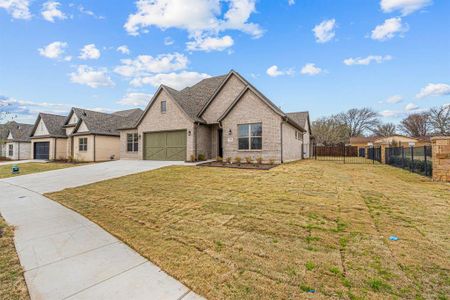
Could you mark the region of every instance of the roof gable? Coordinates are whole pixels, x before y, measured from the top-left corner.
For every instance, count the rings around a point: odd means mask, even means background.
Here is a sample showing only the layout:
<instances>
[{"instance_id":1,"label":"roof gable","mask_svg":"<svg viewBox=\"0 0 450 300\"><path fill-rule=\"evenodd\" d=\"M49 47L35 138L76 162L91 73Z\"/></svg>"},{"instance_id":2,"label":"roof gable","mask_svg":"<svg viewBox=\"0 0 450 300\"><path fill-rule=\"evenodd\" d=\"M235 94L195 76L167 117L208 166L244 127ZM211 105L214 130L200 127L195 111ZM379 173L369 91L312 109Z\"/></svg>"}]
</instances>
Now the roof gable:
<instances>
[{"instance_id":1,"label":"roof gable","mask_svg":"<svg viewBox=\"0 0 450 300\"><path fill-rule=\"evenodd\" d=\"M312 134L311 127L311 125L308 111L303 111L305 112L297 112L287 113L286 115L304 128L307 128L309 133Z\"/></svg>"},{"instance_id":2,"label":"roof gable","mask_svg":"<svg viewBox=\"0 0 450 300\"><path fill-rule=\"evenodd\" d=\"M30 135L33 128L33 125L29 124L16 123L12 126L10 126L9 131L7 138L9 140L20 142L29 142L30 140Z\"/></svg>"},{"instance_id":3,"label":"roof gable","mask_svg":"<svg viewBox=\"0 0 450 300\"><path fill-rule=\"evenodd\" d=\"M47 135L51 137L66 137L66 135L65 131L63 127L66 117L65 116L43 113L39 113L34 126L31 132L30 136L32 137L36 136L35 134L42 119L42 121L47 131ZM37 136L41 136L43 135L39 135Z\"/></svg>"}]
</instances>

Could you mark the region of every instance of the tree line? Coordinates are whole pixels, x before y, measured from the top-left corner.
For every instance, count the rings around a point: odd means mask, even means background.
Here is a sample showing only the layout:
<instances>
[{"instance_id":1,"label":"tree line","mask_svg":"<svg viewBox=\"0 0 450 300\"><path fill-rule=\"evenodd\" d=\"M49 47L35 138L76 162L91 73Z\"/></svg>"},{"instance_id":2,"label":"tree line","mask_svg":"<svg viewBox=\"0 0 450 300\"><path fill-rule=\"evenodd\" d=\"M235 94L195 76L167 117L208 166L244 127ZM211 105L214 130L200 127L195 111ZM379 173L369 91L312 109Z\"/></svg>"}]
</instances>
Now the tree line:
<instances>
[{"instance_id":1,"label":"tree line","mask_svg":"<svg viewBox=\"0 0 450 300\"><path fill-rule=\"evenodd\" d=\"M351 137L364 136L389 136L397 134L401 134L413 137L420 137L434 135L450 135L450 105L445 105L440 107L436 107L424 112L410 114L406 117L397 125L393 123L385 123L381 122L379 114L370 108L354 108L338 114L320 118L316 120L312 123L312 132L316 139L317 144L329 145L345 143L349 143Z\"/></svg>"}]
</instances>

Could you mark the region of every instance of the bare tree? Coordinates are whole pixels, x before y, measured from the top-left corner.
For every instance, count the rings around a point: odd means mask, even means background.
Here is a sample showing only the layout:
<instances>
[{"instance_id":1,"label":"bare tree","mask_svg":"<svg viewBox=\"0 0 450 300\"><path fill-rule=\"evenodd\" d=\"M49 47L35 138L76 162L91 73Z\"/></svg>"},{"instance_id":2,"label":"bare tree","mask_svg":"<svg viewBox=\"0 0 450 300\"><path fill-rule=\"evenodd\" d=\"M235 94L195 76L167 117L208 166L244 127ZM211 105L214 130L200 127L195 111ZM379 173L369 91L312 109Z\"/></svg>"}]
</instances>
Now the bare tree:
<instances>
[{"instance_id":1,"label":"bare tree","mask_svg":"<svg viewBox=\"0 0 450 300\"><path fill-rule=\"evenodd\" d=\"M429 120L430 126L431 126L434 133L441 135L450 135L450 103L449 105L445 105L441 107L437 107L430 109L429 116Z\"/></svg>"},{"instance_id":2,"label":"bare tree","mask_svg":"<svg viewBox=\"0 0 450 300\"><path fill-rule=\"evenodd\" d=\"M415 137L426 136L430 133L429 114L427 113L415 113L417 114L412 114L407 117L400 122L400 127L403 132L410 136Z\"/></svg>"},{"instance_id":3,"label":"bare tree","mask_svg":"<svg viewBox=\"0 0 450 300\"><path fill-rule=\"evenodd\" d=\"M330 145L342 143L348 143L349 140L347 127L338 120L336 116L332 116L330 117L324 117L317 120L312 123L312 132L316 139L316 143L324 145Z\"/></svg>"},{"instance_id":4,"label":"bare tree","mask_svg":"<svg viewBox=\"0 0 450 300\"><path fill-rule=\"evenodd\" d=\"M371 131L379 124L378 114L370 108L364 108L358 109L354 108L347 111L348 112L340 113L337 117L340 123L344 124L347 128L349 137L361 136L365 134L366 132Z\"/></svg>"},{"instance_id":5,"label":"bare tree","mask_svg":"<svg viewBox=\"0 0 450 300\"><path fill-rule=\"evenodd\" d=\"M373 129L373 133L377 136L385 137L395 135L397 130L397 128L395 124L391 123L386 123L384 124L379 124Z\"/></svg>"}]
</instances>

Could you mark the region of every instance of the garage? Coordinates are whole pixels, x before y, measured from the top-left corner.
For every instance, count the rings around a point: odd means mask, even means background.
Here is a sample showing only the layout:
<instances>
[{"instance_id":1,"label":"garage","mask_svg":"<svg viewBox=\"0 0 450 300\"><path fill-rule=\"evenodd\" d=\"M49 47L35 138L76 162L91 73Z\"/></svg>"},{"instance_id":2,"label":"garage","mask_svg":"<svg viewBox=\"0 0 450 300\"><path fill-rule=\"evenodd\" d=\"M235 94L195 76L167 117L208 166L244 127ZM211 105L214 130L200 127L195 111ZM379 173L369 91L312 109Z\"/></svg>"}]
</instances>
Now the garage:
<instances>
[{"instance_id":1,"label":"garage","mask_svg":"<svg viewBox=\"0 0 450 300\"><path fill-rule=\"evenodd\" d=\"M49 158L49 151L50 147L49 146L49 142L38 142L34 143L34 159L41 159L48 160Z\"/></svg>"},{"instance_id":2,"label":"garage","mask_svg":"<svg viewBox=\"0 0 450 300\"><path fill-rule=\"evenodd\" d=\"M186 130L181 130L179 131L172 131L156 132L144 133L144 160L177 161L186 161L186 145L187 143Z\"/></svg>"}]
</instances>

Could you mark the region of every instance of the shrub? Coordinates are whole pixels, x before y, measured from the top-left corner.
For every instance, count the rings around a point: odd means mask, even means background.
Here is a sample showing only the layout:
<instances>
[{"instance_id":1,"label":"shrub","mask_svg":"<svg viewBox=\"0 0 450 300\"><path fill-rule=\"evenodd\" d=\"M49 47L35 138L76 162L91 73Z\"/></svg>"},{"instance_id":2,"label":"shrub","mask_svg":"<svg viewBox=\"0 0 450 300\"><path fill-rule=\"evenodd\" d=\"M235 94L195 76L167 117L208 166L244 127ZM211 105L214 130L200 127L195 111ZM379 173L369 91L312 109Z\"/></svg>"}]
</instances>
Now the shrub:
<instances>
[{"instance_id":1,"label":"shrub","mask_svg":"<svg viewBox=\"0 0 450 300\"><path fill-rule=\"evenodd\" d=\"M236 158L235 156L235 162L238 164L242 163L241 162L241 157L237 156Z\"/></svg>"},{"instance_id":2,"label":"shrub","mask_svg":"<svg viewBox=\"0 0 450 300\"><path fill-rule=\"evenodd\" d=\"M223 162L223 158L220 156L219 155L216 159L217 162Z\"/></svg>"},{"instance_id":3,"label":"shrub","mask_svg":"<svg viewBox=\"0 0 450 300\"><path fill-rule=\"evenodd\" d=\"M205 161L206 159L204 154L199 154L198 156L198 160L201 161Z\"/></svg>"},{"instance_id":4,"label":"shrub","mask_svg":"<svg viewBox=\"0 0 450 300\"><path fill-rule=\"evenodd\" d=\"M256 160L259 165L262 164L263 160L262 157L257 157Z\"/></svg>"},{"instance_id":5,"label":"shrub","mask_svg":"<svg viewBox=\"0 0 450 300\"><path fill-rule=\"evenodd\" d=\"M271 165L275 164L275 160L273 159L269 159L269 164Z\"/></svg>"},{"instance_id":6,"label":"shrub","mask_svg":"<svg viewBox=\"0 0 450 300\"><path fill-rule=\"evenodd\" d=\"M190 160L191 162L195 162L196 161L195 156L196 155L191 154L190 156Z\"/></svg>"},{"instance_id":7,"label":"shrub","mask_svg":"<svg viewBox=\"0 0 450 300\"><path fill-rule=\"evenodd\" d=\"M232 160L232 158L231 157L227 157L226 160L227 163L230 164Z\"/></svg>"},{"instance_id":8,"label":"shrub","mask_svg":"<svg viewBox=\"0 0 450 300\"><path fill-rule=\"evenodd\" d=\"M245 158L247 164L251 164L253 161L254 160L250 157L245 157Z\"/></svg>"}]
</instances>

